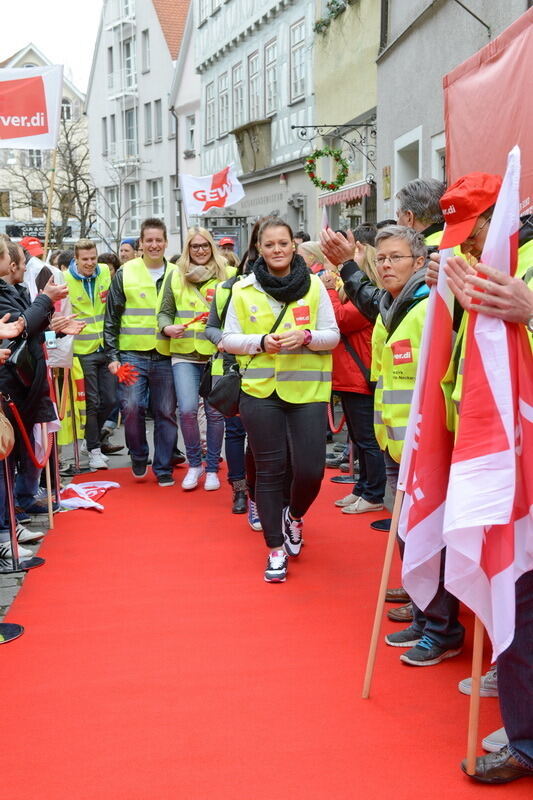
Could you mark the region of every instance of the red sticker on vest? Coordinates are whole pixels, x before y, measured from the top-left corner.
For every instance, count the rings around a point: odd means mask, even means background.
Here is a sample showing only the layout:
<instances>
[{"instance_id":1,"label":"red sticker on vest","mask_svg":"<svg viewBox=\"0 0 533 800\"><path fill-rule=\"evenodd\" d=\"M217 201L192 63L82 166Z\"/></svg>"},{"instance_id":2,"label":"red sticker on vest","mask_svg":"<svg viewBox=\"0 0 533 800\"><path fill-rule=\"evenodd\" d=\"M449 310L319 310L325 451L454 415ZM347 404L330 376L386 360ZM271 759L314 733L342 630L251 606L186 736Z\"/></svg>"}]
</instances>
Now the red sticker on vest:
<instances>
[{"instance_id":1,"label":"red sticker on vest","mask_svg":"<svg viewBox=\"0 0 533 800\"><path fill-rule=\"evenodd\" d=\"M293 314L296 324L305 324L310 322L310 311L309 306L297 306L293 308Z\"/></svg>"},{"instance_id":2,"label":"red sticker on vest","mask_svg":"<svg viewBox=\"0 0 533 800\"><path fill-rule=\"evenodd\" d=\"M413 359L411 343L410 339L395 341L390 345L393 353L393 359L394 365L405 363L412 363Z\"/></svg>"},{"instance_id":3,"label":"red sticker on vest","mask_svg":"<svg viewBox=\"0 0 533 800\"><path fill-rule=\"evenodd\" d=\"M206 292L206 300L210 303L211 303L214 297L215 292L215 288L208 288Z\"/></svg>"},{"instance_id":4,"label":"red sticker on vest","mask_svg":"<svg viewBox=\"0 0 533 800\"><path fill-rule=\"evenodd\" d=\"M100 299L102 303L105 303L107 299L108 293L109 290L103 290L99 292L100 296Z\"/></svg>"}]
</instances>

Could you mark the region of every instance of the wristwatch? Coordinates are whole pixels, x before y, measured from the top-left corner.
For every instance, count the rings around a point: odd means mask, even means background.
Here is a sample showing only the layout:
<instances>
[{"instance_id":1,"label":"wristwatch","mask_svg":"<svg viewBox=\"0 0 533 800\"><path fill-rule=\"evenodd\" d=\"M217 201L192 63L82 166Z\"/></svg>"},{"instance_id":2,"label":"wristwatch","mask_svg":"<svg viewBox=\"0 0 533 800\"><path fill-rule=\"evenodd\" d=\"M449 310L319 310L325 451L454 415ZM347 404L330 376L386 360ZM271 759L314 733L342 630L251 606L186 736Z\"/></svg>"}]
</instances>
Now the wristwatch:
<instances>
[{"instance_id":1,"label":"wristwatch","mask_svg":"<svg viewBox=\"0 0 533 800\"><path fill-rule=\"evenodd\" d=\"M305 329L304 333L303 346L307 346L312 340L312 334L310 330L306 329Z\"/></svg>"},{"instance_id":2,"label":"wristwatch","mask_svg":"<svg viewBox=\"0 0 533 800\"><path fill-rule=\"evenodd\" d=\"M527 327L530 332L533 333L533 313L529 318L528 322L527 323Z\"/></svg>"}]
</instances>

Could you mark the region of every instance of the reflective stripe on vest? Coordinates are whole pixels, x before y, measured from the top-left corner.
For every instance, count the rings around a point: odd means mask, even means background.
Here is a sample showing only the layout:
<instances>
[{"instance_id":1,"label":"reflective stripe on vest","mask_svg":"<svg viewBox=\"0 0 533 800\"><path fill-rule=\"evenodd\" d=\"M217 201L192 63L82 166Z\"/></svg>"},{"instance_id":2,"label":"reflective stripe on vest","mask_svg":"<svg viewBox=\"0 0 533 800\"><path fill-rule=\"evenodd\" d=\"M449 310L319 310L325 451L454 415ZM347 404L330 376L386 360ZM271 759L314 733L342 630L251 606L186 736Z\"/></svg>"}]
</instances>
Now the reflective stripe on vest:
<instances>
[{"instance_id":1,"label":"reflective stripe on vest","mask_svg":"<svg viewBox=\"0 0 533 800\"><path fill-rule=\"evenodd\" d=\"M250 362L250 356L237 356L243 373L242 386L243 391L255 397L268 397L274 390L283 399L290 403L328 402L331 394L331 380L332 360L330 352L314 352L303 346L296 352L286 350L277 354L259 353ZM235 312L244 334L265 334L271 329L277 318L265 293L251 285L242 286L237 282L233 288L233 301ZM316 329L320 297L320 279L313 275L309 290L305 296L298 301L289 304L277 330L302 329Z\"/></svg>"},{"instance_id":2,"label":"reflective stripe on vest","mask_svg":"<svg viewBox=\"0 0 533 800\"><path fill-rule=\"evenodd\" d=\"M171 285L176 308L174 324L179 325L189 323L182 336L178 338L172 338L170 342L170 353L185 354L196 352L202 355L212 355L217 349L215 345L206 338L205 331L205 321L189 322L194 318L209 310L209 306L212 301L216 287L221 283L215 278L208 281L201 286L196 287L185 281L179 269L175 269L172 274ZM226 280L231 276L227 274L222 280ZM203 296L200 298L198 292Z\"/></svg>"},{"instance_id":3,"label":"reflective stripe on vest","mask_svg":"<svg viewBox=\"0 0 533 800\"><path fill-rule=\"evenodd\" d=\"M161 301L162 289L158 292L154 281L142 258L136 258L125 263L122 268L123 272L123 285L126 302L121 318L118 346L119 350L146 351L157 349L162 355L170 355L169 339L159 332L157 325L157 314Z\"/></svg>"},{"instance_id":4,"label":"reflective stripe on vest","mask_svg":"<svg viewBox=\"0 0 533 800\"><path fill-rule=\"evenodd\" d=\"M82 281L73 276L68 269L64 274L66 283L68 287L72 310L77 316L78 320L85 322L85 328L81 333L74 336L73 341L73 351L75 355L86 355L97 351L104 343L103 336L106 300L111 280L109 268L105 263L99 266L99 273L94 280L94 301L89 296Z\"/></svg>"}]
</instances>

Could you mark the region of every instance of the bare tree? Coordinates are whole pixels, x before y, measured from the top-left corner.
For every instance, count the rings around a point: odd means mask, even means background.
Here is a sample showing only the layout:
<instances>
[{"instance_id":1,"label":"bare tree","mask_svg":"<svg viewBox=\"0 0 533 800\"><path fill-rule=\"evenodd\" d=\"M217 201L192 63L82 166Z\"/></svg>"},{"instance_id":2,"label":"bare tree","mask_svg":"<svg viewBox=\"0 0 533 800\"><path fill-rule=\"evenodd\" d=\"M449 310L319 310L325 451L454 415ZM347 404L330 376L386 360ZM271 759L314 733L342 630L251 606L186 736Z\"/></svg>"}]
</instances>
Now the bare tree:
<instances>
[{"instance_id":1,"label":"bare tree","mask_svg":"<svg viewBox=\"0 0 533 800\"><path fill-rule=\"evenodd\" d=\"M106 163L106 168L109 178L108 184L104 190L97 189L95 234L103 241L110 250L118 251L132 209L130 204L125 202L126 187L131 178L135 176L137 171L136 165L120 162L116 164L110 161Z\"/></svg>"}]
</instances>

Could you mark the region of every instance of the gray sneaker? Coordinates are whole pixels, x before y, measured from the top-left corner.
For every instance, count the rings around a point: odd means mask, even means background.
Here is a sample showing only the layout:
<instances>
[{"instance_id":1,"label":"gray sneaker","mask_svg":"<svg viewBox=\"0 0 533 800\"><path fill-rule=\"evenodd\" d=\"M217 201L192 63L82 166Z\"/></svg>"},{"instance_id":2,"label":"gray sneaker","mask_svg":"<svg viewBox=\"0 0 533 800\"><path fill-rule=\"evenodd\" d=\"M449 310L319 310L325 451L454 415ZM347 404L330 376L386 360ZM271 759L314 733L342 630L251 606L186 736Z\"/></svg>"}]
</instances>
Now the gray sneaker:
<instances>
[{"instance_id":1,"label":"gray sneaker","mask_svg":"<svg viewBox=\"0 0 533 800\"><path fill-rule=\"evenodd\" d=\"M287 571L288 557L285 551L280 549L281 550L272 551L268 556L266 569L264 575L264 580L267 582L284 582L286 579Z\"/></svg>"},{"instance_id":2,"label":"gray sneaker","mask_svg":"<svg viewBox=\"0 0 533 800\"><path fill-rule=\"evenodd\" d=\"M498 697L497 666L495 663L481 678L480 683L480 697ZM459 681L458 688L460 692L466 695L471 695L472 687L472 678L469 677Z\"/></svg>"},{"instance_id":3,"label":"gray sneaker","mask_svg":"<svg viewBox=\"0 0 533 800\"><path fill-rule=\"evenodd\" d=\"M423 633L419 629L412 625L400 631L388 634L385 637L385 641L388 645L396 647L406 647L410 648L415 646L421 640Z\"/></svg>"},{"instance_id":4,"label":"gray sneaker","mask_svg":"<svg viewBox=\"0 0 533 800\"><path fill-rule=\"evenodd\" d=\"M504 726L490 734L482 740L482 747L488 752L497 752L507 745L509 742Z\"/></svg>"}]
</instances>

